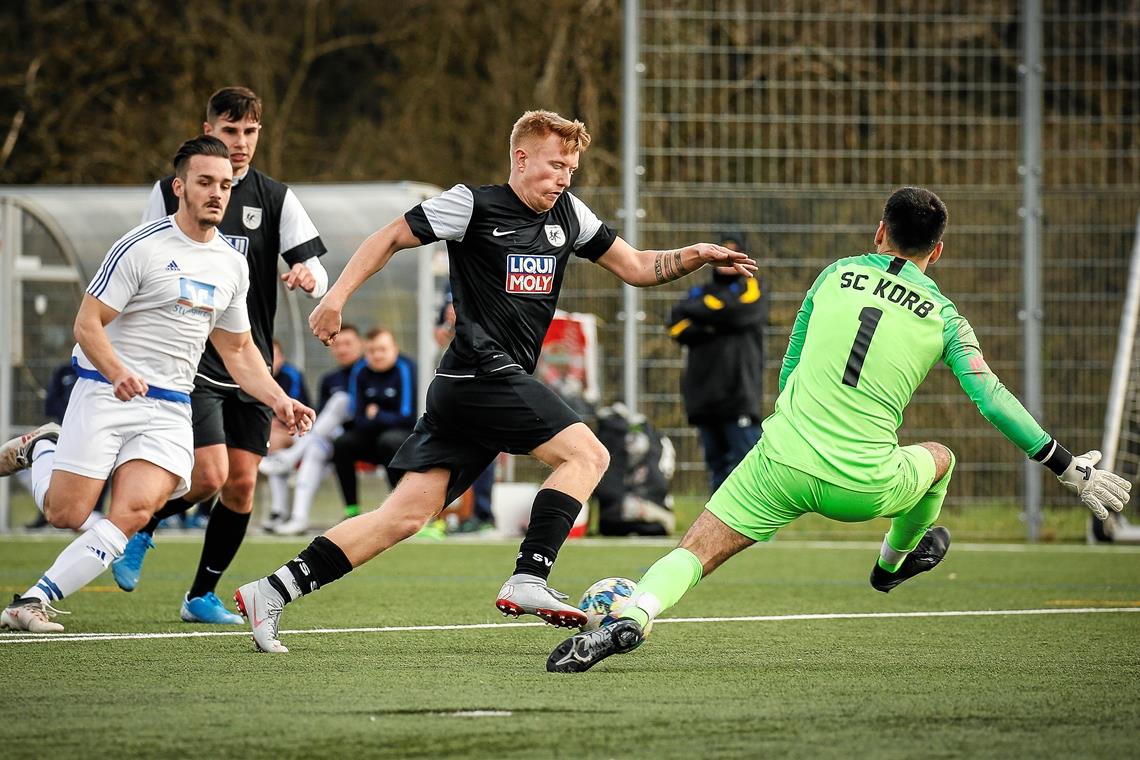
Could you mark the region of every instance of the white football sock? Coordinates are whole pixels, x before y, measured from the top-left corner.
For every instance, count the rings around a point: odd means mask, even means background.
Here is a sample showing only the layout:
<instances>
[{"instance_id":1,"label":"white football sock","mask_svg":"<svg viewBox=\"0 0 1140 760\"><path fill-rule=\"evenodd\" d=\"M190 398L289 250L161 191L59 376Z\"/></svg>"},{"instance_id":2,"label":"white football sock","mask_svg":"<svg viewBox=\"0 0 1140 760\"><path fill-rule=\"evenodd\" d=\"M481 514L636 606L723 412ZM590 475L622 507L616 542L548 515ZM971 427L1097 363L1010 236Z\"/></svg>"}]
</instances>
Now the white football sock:
<instances>
[{"instance_id":1,"label":"white football sock","mask_svg":"<svg viewBox=\"0 0 1140 760\"><path fill-rule=\"evenodd\" d=\"M271 514L284 518L288 511L289 501L288 475L272 475L267 477L271 498Z\"/></svg>"},{"instance_id":2,"label":"white football sock","mask_svg":"<svg viewBox=\"0 0 1140 760\"><path fill-rule=\"evenodd\" d=\"M51 481L56 445L54 441L45 438L37 442L33 447L31 454L32 495L38 509L43 513L44 507L44 500Z\"/></svg>"},{"instance_id":3,"label":"white football sock","mask_svg":"<svg viewBox=\"0 0 1140 760\"><path fill-rule=\"evenodd\" d=\"M348 413L350 398L346 392L341 391L333 394L315 420L310 432L302 438L331 440L336 437L336 431L349 418Z\"/></svg>"},{"instance_id":4,"label":"white football sock","mask_svg":"<svg viewBox=\"0 0 1140 760\"><path fill-rule=\"evenodd\" d=\"M77 530L78 533L83 533L89 530L95 526L95 524L102 520L106 519L106 517L103 513L93 511Z\"/></svg>"},{"instance_id":5,"label":"white football sock","mask_svg":"<svg viewBox=\"0 0 1140 760\"><path fill-rule=\"evenodd\" d=\"M885 565L896 567L902 563L910 552L897 550L890 546L886 536L885 535L880 552L880 558Z\"/></svg>"},{"instance_id":6,"label":"white football sock","mask_svg":"<svg viewBox=\"0 0 1140 760\"><path fill-rule=\"evenodd\" d=\"M291 522L307 524L313 501L321 483L328 456L319 443L310 446L297 471L294 493L292 511L290 518Z\"/></svg>"},{"instance_id":7,"label":"white football sock","mask_svg":"<svg viewBox=\"0 0 1140 760\"><path fill-rule=\"evenodd\" d=\"M59 554L55 562L33 587L22 596L36 598L49 602L56 602L74 593L92 581L108 568L112 561L122 555L127 543L127 538L111 520L101 519L89 530L79 536Z\"/></svg>"}]
</instances>

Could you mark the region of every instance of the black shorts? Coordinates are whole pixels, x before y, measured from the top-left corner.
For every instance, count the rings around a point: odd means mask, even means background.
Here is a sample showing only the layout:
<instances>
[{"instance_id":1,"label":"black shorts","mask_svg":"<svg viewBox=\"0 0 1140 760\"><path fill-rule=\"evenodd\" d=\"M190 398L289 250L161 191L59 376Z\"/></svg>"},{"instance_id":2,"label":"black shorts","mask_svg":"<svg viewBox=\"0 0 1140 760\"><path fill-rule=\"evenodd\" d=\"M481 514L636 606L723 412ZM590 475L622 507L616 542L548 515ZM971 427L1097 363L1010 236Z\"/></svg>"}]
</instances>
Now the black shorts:
<instances>
[{"instance_id":1,"label":"black shorts","mask_svg":"<svg viewBox=\"0 0 1140 760\"><path fill-rule=\"evenodd\" d=\"M392 459L391 468L400 471L424 472L435 467L451 470L447 493L447 504L464 493L500 452L527 454L581 419L558 395L531 375L520 371L507 375L497 374L471 378L435 377L428 389L425 414L419 419L412 434Z\"/></svg>"},{"instance_id":2,"label":"black shorts","mask_svg":"<svg viewBox=\"0 0 1140 760\"><path fill-rule=\"evenodd\" d=\"M270 431L273 414L271 409L239 389L219 386L197 377L191 397L194 448L223 444L231 448L242 449L261 456L267 455Z\"/></svg>"}]
</instances>

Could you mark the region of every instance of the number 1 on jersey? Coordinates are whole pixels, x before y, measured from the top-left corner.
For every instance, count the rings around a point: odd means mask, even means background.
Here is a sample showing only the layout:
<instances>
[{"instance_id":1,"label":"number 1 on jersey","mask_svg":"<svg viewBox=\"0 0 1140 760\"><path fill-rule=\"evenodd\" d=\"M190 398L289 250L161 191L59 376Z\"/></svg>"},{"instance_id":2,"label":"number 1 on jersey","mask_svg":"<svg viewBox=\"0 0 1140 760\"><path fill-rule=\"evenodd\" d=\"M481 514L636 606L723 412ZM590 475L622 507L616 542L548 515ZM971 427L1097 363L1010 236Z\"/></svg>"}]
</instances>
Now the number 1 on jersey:
<instances>
[{"instance_id":1,"label":"number 1 on jersey","mask_svg":"<svg viewBox=\"0 0 1140 760\"><path fill-rule=\"evenodd\" d=\"M852 387L857 387L861 372L870 344L883 313L881 309L870 307L864 307L859 314L860 325L848 358L843 378L843 384Z\"/></svg>"}]
</instances>

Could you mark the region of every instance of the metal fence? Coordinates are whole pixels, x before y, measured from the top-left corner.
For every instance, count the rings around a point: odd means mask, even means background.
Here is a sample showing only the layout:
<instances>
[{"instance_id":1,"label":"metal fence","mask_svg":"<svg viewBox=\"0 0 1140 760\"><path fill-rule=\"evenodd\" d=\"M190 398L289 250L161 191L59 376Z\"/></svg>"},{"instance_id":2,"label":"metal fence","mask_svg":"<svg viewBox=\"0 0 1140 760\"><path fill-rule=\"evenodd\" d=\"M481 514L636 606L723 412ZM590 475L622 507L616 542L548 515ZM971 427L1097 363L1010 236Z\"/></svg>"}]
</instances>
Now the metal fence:
<instances>
[{"instance_id":1,"label":"metal fence","mask_svg":"<svg viewBox=\"0 0 1140 760\"><path fill-rule=\"evenodd\" d=\"M789 328L804 292L820 269L835 258L869 250L884 199L897 185L916 184L935 188L951 209L945 256L930 273L976 328L991 366L1016 395L1024 389L1021 138L1020 72L1026 15L1016 3L969 0L903 3L754 0L643 0L638 16L640 76L640 242L643 247L667 247L714 238L724 230L742 232L762 268L772 302L764 407L770 411ZM1051 432L1075 448L1098 446L1140 191L1140 4L1045 1L1038 22L1043 36L1042 204L1042 421ZM941 439L960 454L951 503L1022 503L1024 457L974 411L949 370L938 368L915 398L900 435L906 440ZM706 481L696 435L683 418L678 390L683 356L664 331L669 308L688 285L642 290L639 360L640 408L678 444L679 492L701 493ZM622 398L621 292L612 279L595 267L571 266L562 306L600 315L606 399ZM579 190L601 212L617 223L620 192ZM1046 503L1064 502L1059 489L1045 488Z\"/></svg>"}]
</instances>

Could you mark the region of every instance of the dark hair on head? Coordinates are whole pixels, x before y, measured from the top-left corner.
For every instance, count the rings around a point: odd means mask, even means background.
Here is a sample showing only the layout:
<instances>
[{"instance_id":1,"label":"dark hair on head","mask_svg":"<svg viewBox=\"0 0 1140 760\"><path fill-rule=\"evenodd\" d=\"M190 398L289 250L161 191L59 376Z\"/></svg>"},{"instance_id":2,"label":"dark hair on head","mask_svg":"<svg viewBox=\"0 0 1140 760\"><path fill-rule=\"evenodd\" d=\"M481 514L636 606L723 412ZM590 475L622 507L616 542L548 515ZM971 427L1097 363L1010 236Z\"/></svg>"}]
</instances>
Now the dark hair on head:
<instances>
[{"instance_id":1,"label":"dark hair on head","mask_svg":"<svg viewBox=\"0 0 1140 760\"><path fill-rule=\"evenodd\" d=\"M391 335L395 341L394 333L389 329L382 326L371 328L364 336L365 340L369 341L386 334Z\"/></svg>"},{"instance_id":2,"label":"dark hair on head","mask_svg":"<svg viewBox=\"0 0 1140 760\"><path fill-rule=\"evenodd\" d=\"M207 106L206 121L212 124L222 117L235 122L240 121L248 116L252 121L260 123L262 115L262 103L260 98L251 90L245 87L236 86L222 88L211 95Z\"/></svg>"},{"instance_id":3,"label":"dark hair on head","mask_svg":"<svg viewBox=\"0 0 1140 760\"><path fill-rule=\"evenodd\" d=\"M882 216L889 239L900 253L908 255L924 255L930 253L941 239L948 221L948 211L942 200L931 191L918 187L902 187L895 191L886 202Z\"/></svg>"},{"instance_id":4,"label":"dark hair on head","mask_svg":"<svg viewBox=\"0 0 1140 760\"><path fill-rule=\"evenodd\" d=\"M189 160L196 155L214 156L229 159L228 150L223 142L215 137L207 135L200 135L184 142L179 148L173 159L174 173L181 179L185 181Z\"/></svg>"},{"instance_id":5,"label":"dark hair on head","mask_svg":"<svg viewBox=\"0 0 1140 760\"><path fill-rule=\"evenodd\" d=\"M342 323L339 333L351 332L358 335L360 334L359 330L356 325L349 323Z\"/></svg>"}]
</instances>

